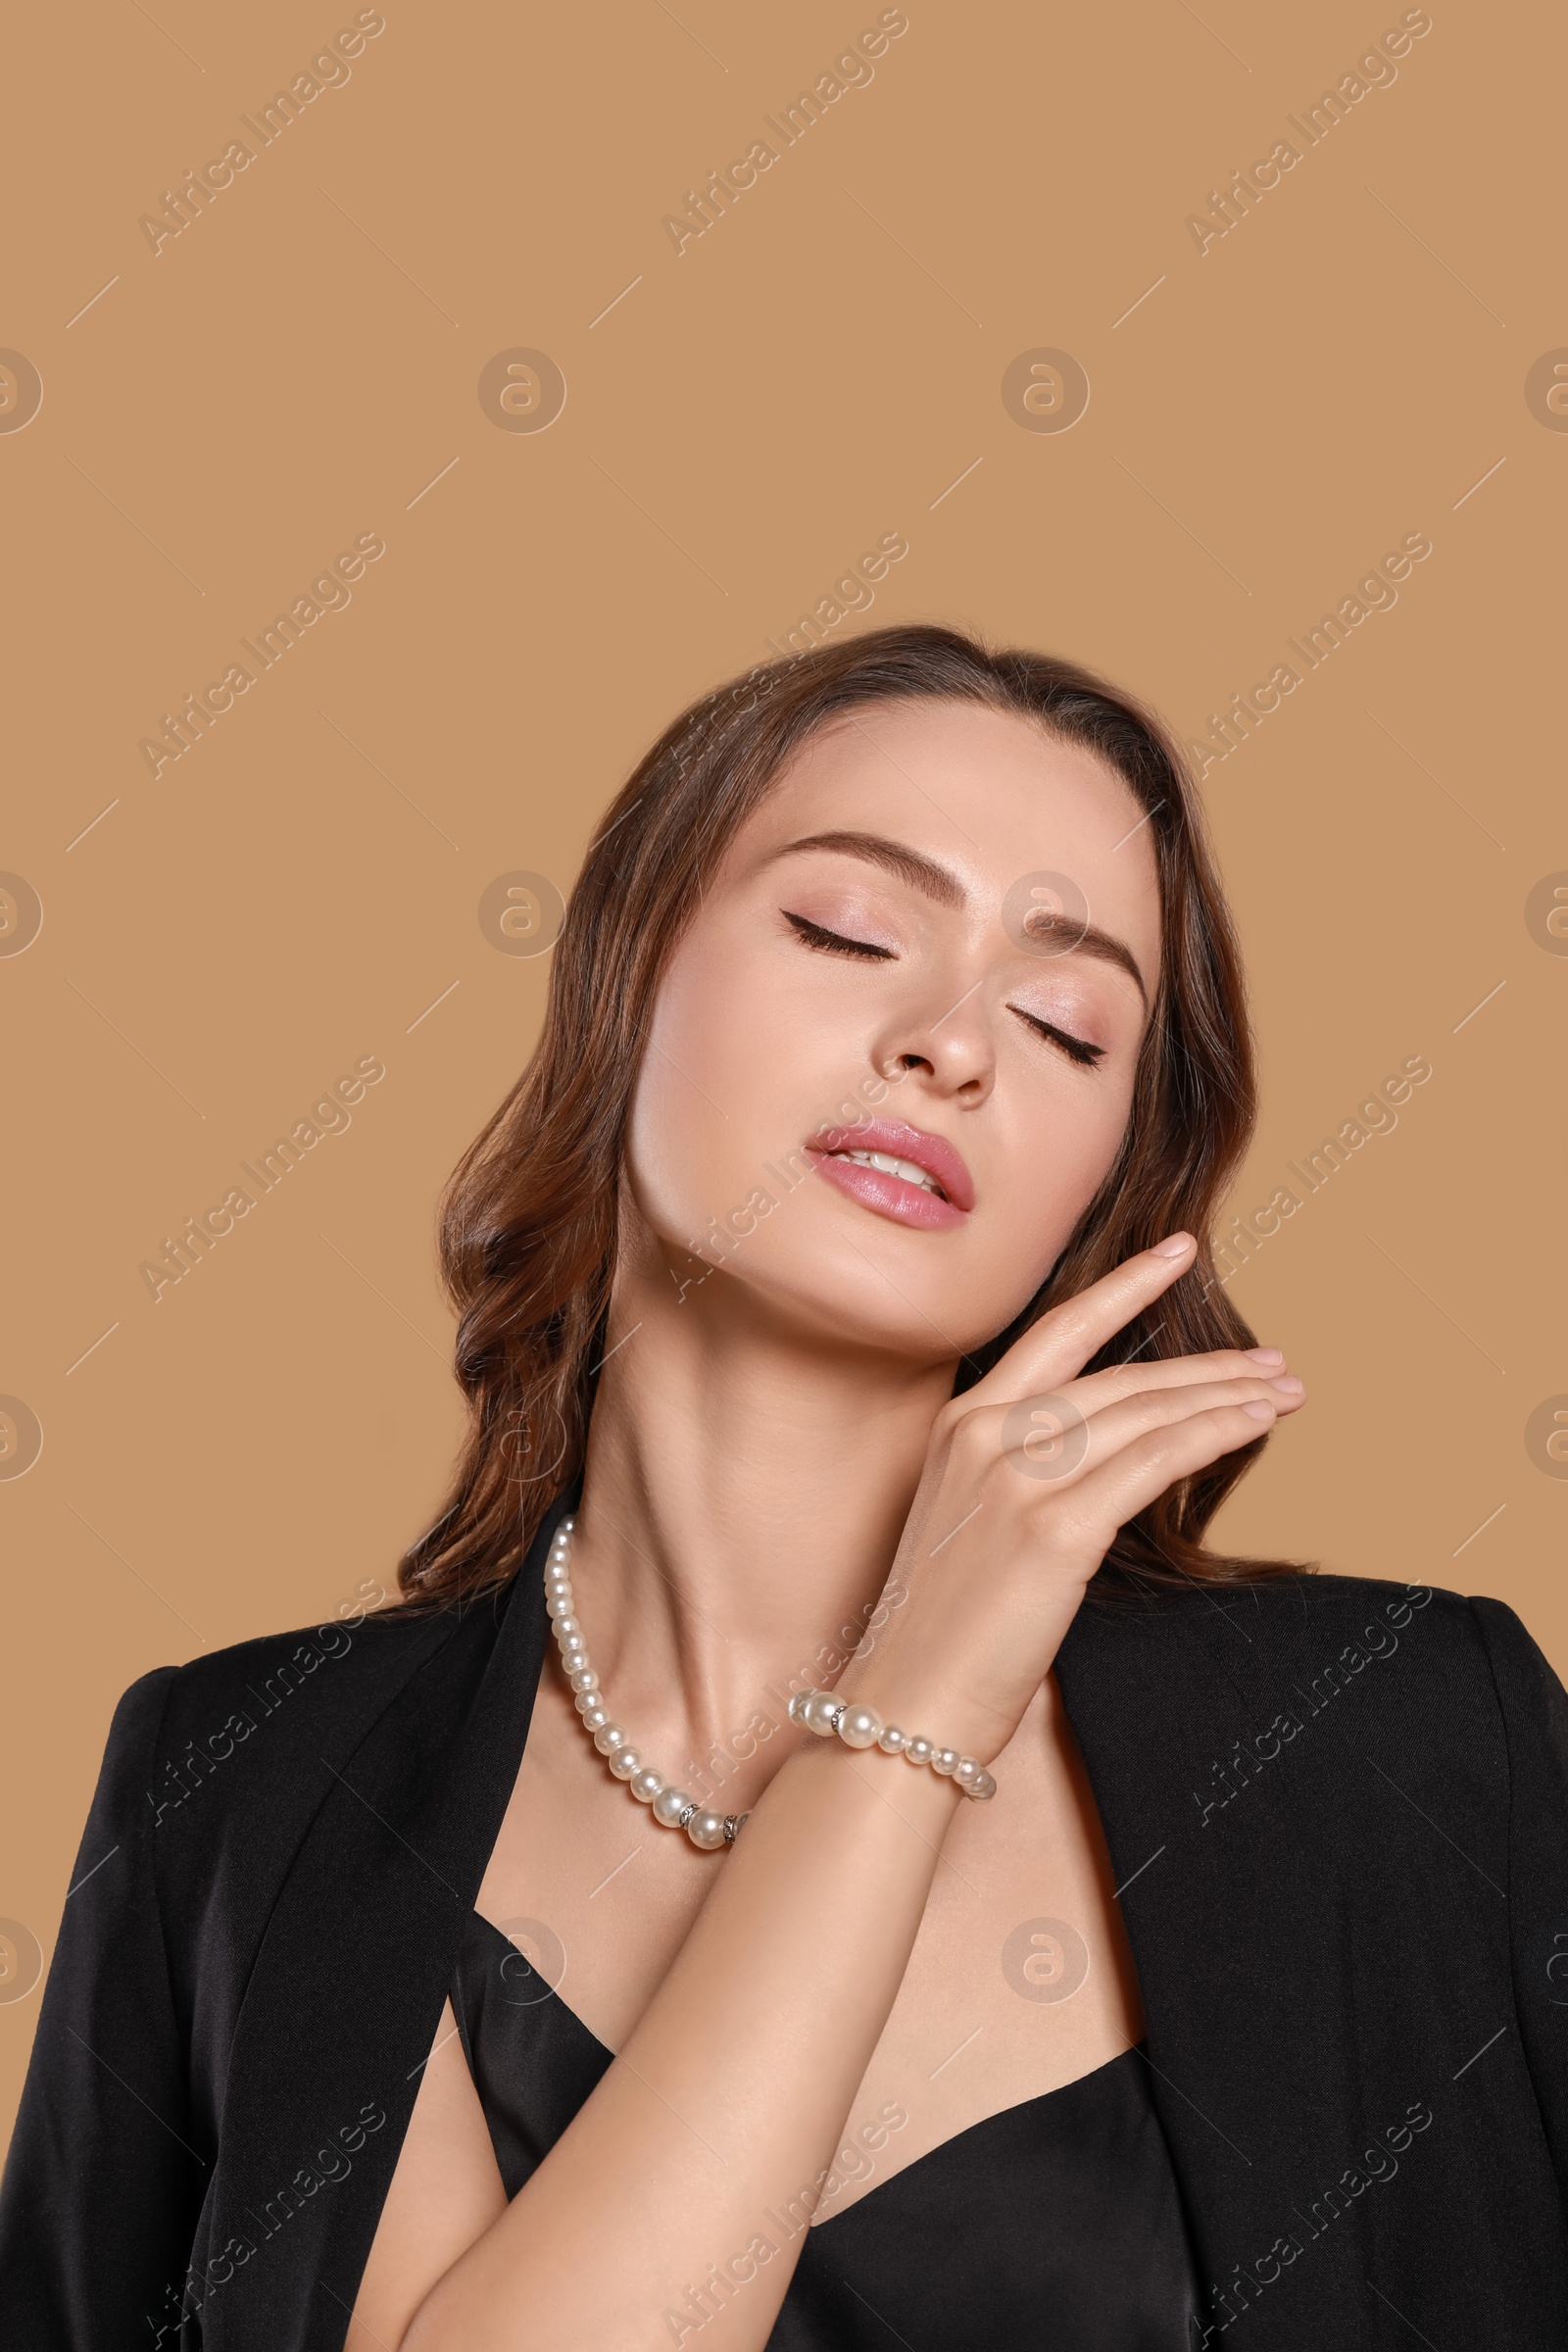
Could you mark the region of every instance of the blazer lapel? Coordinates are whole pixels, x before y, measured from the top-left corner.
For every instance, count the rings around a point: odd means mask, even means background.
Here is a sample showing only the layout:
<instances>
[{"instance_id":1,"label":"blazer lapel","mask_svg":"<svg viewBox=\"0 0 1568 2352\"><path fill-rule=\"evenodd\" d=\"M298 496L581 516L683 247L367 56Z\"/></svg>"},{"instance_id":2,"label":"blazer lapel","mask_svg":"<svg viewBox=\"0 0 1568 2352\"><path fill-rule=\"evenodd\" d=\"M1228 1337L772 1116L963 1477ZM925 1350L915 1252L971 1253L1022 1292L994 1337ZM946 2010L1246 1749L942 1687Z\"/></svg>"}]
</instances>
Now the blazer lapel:
<instances>
[{"instance_id":1,"label":"blazer lapel","mask_svg":"<svg viewBox=\"0 0 1568 2352\"><path fill-rule=\"evenodd\" d=\"M1325 2020L1348 2017L1355 2001L1345 1936L1333 1931L1309 1827L1289 1766L1218 1817L1203 1812L1229 1740L1264 1730L1275 1710L1263 1701L1282 1600L1255 1618L1246 1599L1196 1593L1127 1609L1082 1608L1056 1660L1057 1680L1097 1798L1143 1994L1153 2095L1183 2192L1205 2298L1202 2317L1215 2335L1254 2300L1265 2304L1268 2352L1377 2339L1364 2283L1370 2258L1360 2203L1313 2225L1312 2199L1354 2162L1369 2126L1400 2116L1368 2115L1352 2036L1324 2031Z\"/></svg>"},{"instance_id":2,"label":"blazer lapel","mask_svg":"<svg viewBox=\"0 0 1568 2352\"><path fill-rule=\"evenodd\" d=\"M455 1966L463 1923L472 1906L519 1767L549 1632L542 1592L543 1553L573 1493L554 1504L514 1583L465 1611L449 1640L421 1664L352 1754L322 1754L320 1801L280 1891L238 2014L226 2085L219 2156L192 2265L205 2281L201 2342L230 2352L291 2352L341 2342Z\"/></svg>"},{"instance_id":3,"label":"blazer lapel","mask_svg":"<svg viewBox=\"0 0 1568 2352\"><path fill-rule=\"evenodd\" d=\"M1534 2290L1523 2215L1553 2211L1533 2095L1512 2020L1507 1846L1509 1759L1494 1690L1453 1596L1378 1582L1311 1575L1229 1592L1198 1590L1119 1612L1081 1609L1057 1661L1058 1679L1100 1806L1144 1999L1154 2092L1203 2268L1205 2343L1247 2316L1243 2341L1274 2352L1319 2352L1322 2345L1501 2342Z\"/></svg>"}]
</instances>

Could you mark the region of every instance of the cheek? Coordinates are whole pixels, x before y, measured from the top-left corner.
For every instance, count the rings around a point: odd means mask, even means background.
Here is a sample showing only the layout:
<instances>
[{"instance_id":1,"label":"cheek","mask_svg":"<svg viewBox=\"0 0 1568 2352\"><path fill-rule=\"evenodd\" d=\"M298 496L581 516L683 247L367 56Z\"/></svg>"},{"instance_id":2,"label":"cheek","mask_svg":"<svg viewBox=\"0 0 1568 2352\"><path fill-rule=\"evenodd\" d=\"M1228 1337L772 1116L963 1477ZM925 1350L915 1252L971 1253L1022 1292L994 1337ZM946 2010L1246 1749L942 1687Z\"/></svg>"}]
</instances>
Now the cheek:
<instances>
[{"instance_id":1,"label":"cheek","mask_svg":"<svg viewBox=\"0 0 1568 2352\"><path fill-rule=\"evenodd\" d=\"M719 938L686 943L661 984L628 1128L627 1164L634 1197L646 1219L662 1238L684 1246L714 1218L724 1221L769 1182L763 1163L787 1155L836 1104L835 1075L859 1076L864 1070L863 1041L857 1054L847 1005L840 1035L833 1005L807 1000L807 978L773 959L762 972L744 945Z\"/></svg>"},{"instance_id":2,"label":"cheek","mask_svg":"<svg viewBox=\"0 0 1568 2352\"><path fill-rule=\"evenodd\" d=\"M1131 1103L1131 1077L1115 1082L1108 1073L1084 1076L1064 1065L1031 1073L1026 1083L1012 1085L1004 1111L1005 1140L995 1153L997 1218L992 1230L1015 1239L1020 1264L1036 1278L1025 1287L1028 1296L1051 1266L1116 1159L1124 1136Z\"/></svg>"}]
</instances>

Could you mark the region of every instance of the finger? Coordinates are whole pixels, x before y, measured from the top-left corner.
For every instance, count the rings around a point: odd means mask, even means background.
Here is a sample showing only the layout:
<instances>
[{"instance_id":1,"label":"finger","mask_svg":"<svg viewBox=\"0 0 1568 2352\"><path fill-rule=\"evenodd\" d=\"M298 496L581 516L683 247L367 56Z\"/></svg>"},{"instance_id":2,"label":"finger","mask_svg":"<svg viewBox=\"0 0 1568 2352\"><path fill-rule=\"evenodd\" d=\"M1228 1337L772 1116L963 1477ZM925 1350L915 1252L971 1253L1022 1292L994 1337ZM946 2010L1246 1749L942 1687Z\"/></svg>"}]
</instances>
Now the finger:
<instances>
[{"instance_id":1,"label":"finger","mask_svg":"<svg viewBox=\"0 0 1568 2352\"><path fill-rule=\"evenodd\" d=\"M1251 1421L1254 1438L1278 1416L1284 1405L1294 1409L1305 1396L1287 1396L1254 1373L1250 1378L1147 1390L1109 1404L1086 1422L1087 1445L1084 1466L1093 1468L1153 1430L1169 1427L1219 1408L1238 1407Z\"/></svg>"},{"instance_id":2,"label":"finger","mask_svg":"<svg viewBox=\"0 0 1568 2352\"><path fill-rule=\"evenodd\" d=\"M1137 1314L1156 1300L1194 1262L1198 1246L1191 1234L1180 1234L1131 1257L1072 1298L1043 1316L1009 1348L999 1363L964 1396L965 1404L988 1403L1056 1387L1075 1377L1087 1361Z\"/></svg>"},{"instance_id":3,"label":"finger","mask_svg":"<svg viewBox=\"0 0 1568 2352\"><path fill-rule=\"evenodd\" d=\"M1267 1435L1268 1426L1238 1403L1216 1405L1192 1417L1149 1430L1114 1452L1062 1495L1062 1506L1086 1532L1099 1559L1120 1530L1182 1480L1193 1476L1226 1455Z\"/></svg>"},{"instance_id":4,"label":"finger","mask_svg":"<svg viewBox=\"0 0 1568 2352\"><path fill-rule=\"evenodd\" d=\"M1298 1409L1305 1394L1285 1395L1254 1374L1251 1378L1148 1390L1106 1404L1092 1417L1077 1410L1067 1391L1020 1400L1010 1407L991 1407L971 1425L969 1444L994 1450L993 1460L1035 1482L1064 1486L1081 1482L1108 1458L1153 1431L1195 1418L1217 1407L1234 1407L1251 1416L1250 1436L1255 1437L1284 1410Z\"/></svg>"},{"instance_id":5,"label":"finger","mask_svg":"<svg viewBox=\"0 0 1568 2352\"><path fill-rule=\"evenodd\" d=\"M1169 1388L1194 1388L1224 1380L1260 1380L1285 1409L1286 1397L1302 1398L1305 1385L1287 1370L1281 1351L1272 1348L1251 1351L1220 1350L1166 1359L1143 1359L1107 1368L1066 1384L1061 1395L1086 1416L1101 1412L1106 1405L1145 1392Z\"/></svg>"}]
</instances>

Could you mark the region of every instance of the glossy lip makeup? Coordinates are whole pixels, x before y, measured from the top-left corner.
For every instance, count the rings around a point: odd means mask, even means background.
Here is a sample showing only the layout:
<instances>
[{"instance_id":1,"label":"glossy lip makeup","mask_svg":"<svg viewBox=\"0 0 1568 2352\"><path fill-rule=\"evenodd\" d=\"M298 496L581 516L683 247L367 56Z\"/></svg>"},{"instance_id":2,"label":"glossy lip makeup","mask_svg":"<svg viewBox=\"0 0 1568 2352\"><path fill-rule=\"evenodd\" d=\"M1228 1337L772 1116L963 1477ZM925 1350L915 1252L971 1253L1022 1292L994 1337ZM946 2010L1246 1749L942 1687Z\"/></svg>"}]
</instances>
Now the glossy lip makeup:
<instances>
[{"instance_id":1,"label":"glossy lip makeup","mask_svg":"<svg viewBox=\"0 0 1568 2352\"><path fill-rule=\"evenodd\" d=\"M870 1119L851 1125L825 1128L808 1141L807 1148L817 1173L872 1211L904 1224L930 1231L948 1230L964 1224L975 1203L974 1186L965 1163L952 1143L902 1122Z\"/></svg>"}]
</instances>

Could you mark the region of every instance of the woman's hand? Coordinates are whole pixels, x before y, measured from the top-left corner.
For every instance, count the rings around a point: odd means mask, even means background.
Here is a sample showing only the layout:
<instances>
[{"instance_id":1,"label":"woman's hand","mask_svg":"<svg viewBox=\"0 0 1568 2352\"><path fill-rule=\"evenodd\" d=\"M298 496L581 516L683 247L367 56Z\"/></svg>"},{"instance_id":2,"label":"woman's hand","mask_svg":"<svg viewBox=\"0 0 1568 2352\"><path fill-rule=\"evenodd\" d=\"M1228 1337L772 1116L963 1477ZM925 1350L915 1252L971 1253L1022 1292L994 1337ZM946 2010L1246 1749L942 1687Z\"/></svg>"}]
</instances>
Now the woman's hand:
<instances>
[{"instance_id":1,"label":"woman's hand","mask_svg":"<svg viewBox=\"0 0 1568 2352\"><path fill-rule=\"evenodd\" d=\"M1132 1258L1030 1327L987 1377L941 1411L890 1581L908 1595L888 1632L845 1670L837 1693L875 1706L885 1719L990 1762L1004 1747L1038 1690L1093 1577L1119 1530L1175 1483L1260 1437L1278 1415L1298 1409L1304 1393L1272 1348L1130 1363L1079 1378L1082 1365L1192 1266L1196 1245L1185 1233Z\"/></svg>"}]
</instances>

